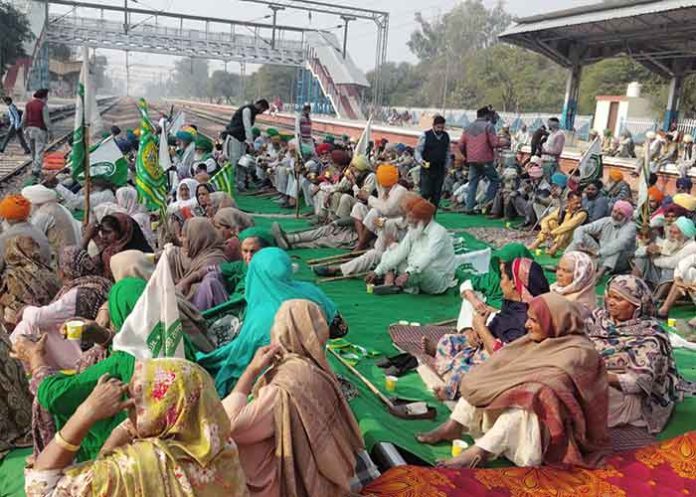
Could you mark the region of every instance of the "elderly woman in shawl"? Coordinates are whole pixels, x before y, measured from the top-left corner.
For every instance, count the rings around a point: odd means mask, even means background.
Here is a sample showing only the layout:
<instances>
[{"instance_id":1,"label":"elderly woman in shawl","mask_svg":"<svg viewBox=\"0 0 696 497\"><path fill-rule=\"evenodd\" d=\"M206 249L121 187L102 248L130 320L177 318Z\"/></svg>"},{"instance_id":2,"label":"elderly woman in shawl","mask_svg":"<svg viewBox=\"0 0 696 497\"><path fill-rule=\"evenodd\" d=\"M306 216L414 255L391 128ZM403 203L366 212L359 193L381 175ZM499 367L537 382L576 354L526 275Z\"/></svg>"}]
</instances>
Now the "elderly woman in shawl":
<instances>
[{"instance_id":1,"label":"elderly woman in shawl","mask_svg":"<svg viewBox=\"0 0 696 497\"><path fill-rule=\"evenodd\" d=\"M604 364L592 343L585 335L581 306L555 293L547 293L530 300L526 327L529 334L504 348L464 377L460 386L461 396L448 421L433 431L419 436L419 442L430 443L460 438L463 432L474 437L475 444L458 456L441 464L448 467L473 467L502 454L518 466L537 466L541 464L564 464L597 467L611 448L607 428L608 382Z\"/></svg>"},{"instance_id":2,"label":"elderly woman in shawl","mask_svg":"<svg viewBox=\"0 0 696 497\"><path fill-rule=\"evenodd\" d=\"M512 261L500 264L500 284L503 294L501 309L487 308L482 311L474 310L465 299L457 324L457 334L444 335L434 348L424 337L424 350L434 356L437 372L445 381L444 386L435 386L435 393L441 400L453 400L459 396L459 385L462 377L470 371L472 367L485 361L499 349L525 335L525 327L528 305L532 298L549 291L549 285L542 268L531 259L517 258Z\"/></svg>"},{"instance_id":3,"label":"elderly woman in shawl","mask_svg":"<svg viewBox=\"0 0 696 497\"><path fill-rule=\"evenodd\" d=\"M583 252L575 251L571 251L564 254L559 261L556 271L556 282L551 285L550 290L563 296L568 300L580 303L586 308L587 312L591 312L596 308L597 304L595 285L596 281L595 276L595 266L590 256Z\"/></svg>"},{"instance_id":4,"label":"elderly woman in shawl","mask_svg":"<svg viewBox=\"0 0 696 497\"><path fill-rule=\"evenodd\" d=\"M32 443L31 420L31 413L32 399L27 382L26 372L20 361L13 358L11 352L11 344L4 329L0 328L0 365L0 404L0 454L0 461L11 450L21 447L30 447Z\"/></svg>"},{"instance_id":5,"label":"elderly woman in shawl","mask_svg":"<svg viewBox=\"0 0 696 497\"><path fill-rule=\"evenodd\" d=\"M587 333L605 363L610 387L609 394L609 426L629 425L646 427L650 433L658 433L663 430L677 402L682 400L684 389L694 390L693 386L688 386L677 372L668 335L653 317L655 309L652 294L645 282L635 276L623 275L612 278L607 284L604 307L596 309L587 321Z\"/></svg>"},{"instance_id":6,"label":"elderly woman in shawl","mask_svg":"<svg viewBox=\"0 0 696 497\"><path fill-rule=\"evenodd\" d=\"M87 320L95 320L103 303L107 300L112 281L97 275L98 269L93 259L78 246L70 246L62 249L59 256L59 268L58 275L64 284L49 304L42 306L28 306L24 308L22 320L17 326L12 336L12 341L16 342L19 337L26 336L38 338L41 334L47 335L46 352L46 359L49 364L60 369L74 369L82 354L80 344L72 340L65 340L60 331L61 327L66 321L74 319Z\"/></svg>"},{"instance_id":7,"label":"elderly woman in shawl","mask_svg":"<svg viewBox=\"0 0 696 497\"><path fill-rule=\"evenodd\" d=\"M244 497L248 495L237 448L230 438L230 426L210 378L199 366L181 359L153 359L146 362L138 362L129 385L106 375L101 378L96 387L36 459L34 464L25 471L25 490L27 497L88 497L94 495L108 495L112 497L124 497L139 495L151 497L183 495L201 497L233 496ZM73 459L85 436L96 423L110 418L128 409L129 419L116 429L104 454L89 462L74 465Z\"/></svg>"},{"instance_id":8,"label":"elderly woman in shawl","mask_svg":"<svg viewBox=\"0 0 696 497\"><path fill-rule=\"evenodd\" d=\"M213 218L213 223L224 243L224 249L227 260L231 262L241 260L241 252L240 248L241 242L238 237L239 232L255 225L253 218L249 215L238 209L231 207L219 209Z\"/></svg>"},{"instance_id":9,"label":"elderly woman in shawl","mask_svg":"<svg viewBox=\"0 0 696 497\"><path fill-rule=\"evenodd\" d=\"M231 342L209 354L198 354L198 362L215 377L216 387L222 398L226 396L234 386L258 348L269 344L271 327L276 313L283 302L293 299L307 299L319 305L330 327L332 338L346 333L346 326L334 303L317 287L310 283L294 281L290 256L281 249L270 247L261 250L253 256L248 267L245 282L245 297L247 304L247 310L239 336Z\"/></svg>"},{"instance_id":10,"label":"elderly woman in shawl","mask_svg":"<svg viewBox=\"0 0 696 497\"><path fill-rule=\"evenodd\" d=\"M7 240L5 244L4 259L5 267L0 285L0 317L7 328L11 330L21 321L23 308L27 306L44 306L51 302L60 288L60 283L56 275L44 261L38 243L29 236L19 235Z\"/></svg>"},{"instance_id":11,"label":"elderly woman in shawl","mask_svg":"<svg viewBox=\"0 0 696 497\"><path fill-rule=\"evenodd\" d=\"M137 222L145 238L150 246L154 249L156 246L156 237L152 230L151 224L150 215L142 204L138 204L138 195L136 189L131 186L125 186L116 190L116 203L125 210L127 214Z\"/></svg>"},{"instance_id":12,"label":"elderly woman in shawl","mask_svg":"<svg viewBox=\"0 0 696 497\"><path fill-rule=\"evenodd\" d=\"M204 218L191 218L185 223L182 235L183 247L176 247L167 254L172 272L172 276L178 289L200 312L220 304L226 300L227 295L218 291L220 285L205 282L208 277L214 280L218 277L211 269L227 260L225 256L223 243L211 220Z\"/></svg>"},{"instance_id":13,"label":"elderly woman in shawl","mask_svg":"<svg viewBox=\"0 0 696 497\"><path fill-rule=\"evenodd\" d=\"M112 278L110 266L110 260L113 255L125 250L138 250L152 254L153 250L146 240L140 227L136 221L128 215L123 213L114 213L102 217L100 224L90 224L87 228L81 245L83 249L87 250L90 241L94 241L99 250L98 259L105 277Z\"/></svg>"},{"instance_id":14,"label":"elderly woman in shawl","mask_svg":"<svg viewBox=\"0 0 696 497\"><path fill-rule=\"evenodd\" d=\"M357 423L340 389L339 383L327 361L324 348L329 337L329 328L321 308L308 300L288 300L280 306L271 330L270 345L260 348L231 393L223 402L232 426L231 437L238 445L251 497L312 496L347 496L350 491L349 483L354 471L357 453L364 447ZM248 403L249 393L253 393L253 402Z\"/></svg>"}]
</instances>

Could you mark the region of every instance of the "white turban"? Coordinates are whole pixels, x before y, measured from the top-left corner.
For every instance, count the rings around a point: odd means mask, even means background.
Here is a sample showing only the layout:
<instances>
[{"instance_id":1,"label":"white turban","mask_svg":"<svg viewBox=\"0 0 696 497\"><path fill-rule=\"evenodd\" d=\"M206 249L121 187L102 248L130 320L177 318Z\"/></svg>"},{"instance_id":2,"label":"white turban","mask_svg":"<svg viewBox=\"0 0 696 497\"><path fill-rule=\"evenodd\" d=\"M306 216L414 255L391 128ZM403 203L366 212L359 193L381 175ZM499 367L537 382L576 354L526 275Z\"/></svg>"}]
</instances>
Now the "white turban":
<instances>
[{"instance_id":1,"label":"white turban","mask_svg":"<svg viewBox=\"0 0 696 497\"><path fill-rule=\"evenodd\" d=\"M40 184L27 186L21 190L21 194L35 206L41 205L49 202L56 201L58 197L56 192Z\"/></svg>"}]
</instances>

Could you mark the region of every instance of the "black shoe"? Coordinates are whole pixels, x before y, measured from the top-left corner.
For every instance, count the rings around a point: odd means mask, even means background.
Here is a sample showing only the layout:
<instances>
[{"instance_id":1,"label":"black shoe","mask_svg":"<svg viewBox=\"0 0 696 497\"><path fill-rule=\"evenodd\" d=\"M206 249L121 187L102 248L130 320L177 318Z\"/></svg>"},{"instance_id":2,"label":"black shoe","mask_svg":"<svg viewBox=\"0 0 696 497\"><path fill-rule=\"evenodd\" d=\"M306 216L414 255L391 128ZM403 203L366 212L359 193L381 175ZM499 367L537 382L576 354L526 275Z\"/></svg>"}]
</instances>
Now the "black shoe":
<instances>
[{"instance_id":1,"label":"black shoe","mask_svg":"<svg viewBox=\"0 0 696 497\"><path fill-rule=\"evenodd\" d=\"M394 366L398 366L404 364L408 361L414 356L408 353L401 353L394 356L384 358L376 363L377 367L385 369Z\"/></svg>"},{"instance_id":2,"label":"black shoe","mask_svg":"<svg viewBox=\"0 0 696 497\"><path fill-rule=\"evenodd\" d=\"M374 295L394 295L402 292L402 288L395 285L379 285L374 287L373 291Z\"/></svg>"},{"instance_id":3,"label":"black shoe","mask_svg":"<svg viewBox=\"0 0 696 497\"><path fill-rule=\"evenodd\" d=\"M322 277L331 277L336 276L341 272L338 269L326 266L314 266L313 271L317 276Z\"/></svg>"},{"instance_id":4,"label":"black shoe","mask_svg":"<svg viewBox=\"0 0 696 497\"><path fill-rule=\"evenodd\" d=\"M271 231L274 238L278 247L284 250L288 250L292 247L288 240L283 229L278 222L274 222L271 227Z\"/></svg>"}]
</instances>

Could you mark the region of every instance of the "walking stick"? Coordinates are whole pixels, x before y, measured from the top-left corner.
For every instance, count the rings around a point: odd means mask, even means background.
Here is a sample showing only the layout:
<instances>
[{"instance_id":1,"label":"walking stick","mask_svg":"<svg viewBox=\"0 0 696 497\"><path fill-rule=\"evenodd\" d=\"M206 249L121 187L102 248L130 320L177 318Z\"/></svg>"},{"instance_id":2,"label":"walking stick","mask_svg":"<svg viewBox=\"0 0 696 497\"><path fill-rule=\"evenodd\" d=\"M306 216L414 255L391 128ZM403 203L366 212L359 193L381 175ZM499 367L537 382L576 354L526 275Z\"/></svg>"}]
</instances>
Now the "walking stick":
<instances>
[{"instance_id":1,"label":"walking stick","mask_svg":"<svg viewBox=\"0 0 696 497\"><path fill-rule=\"evenodd\" d=\"M359 278L366 276L370 272L363 272L361 273L357 273L349 275L332 277L322 278L317 280L317 283L325 283L337 281L347 280Z\"/></svg>"},{"instance_id":2,"label":"walking stick","mask_svg":"<svg viewBox=\"0 0 696 497\"><path fill-rule=\"evenodd\" d=\"M347 253L339 254L322 258L308 260L307 263L309 265L315 265L330 262L337 259L350 258L359 256L367 252L367 250L356 251Z\"/></svg>"}]
</instances>

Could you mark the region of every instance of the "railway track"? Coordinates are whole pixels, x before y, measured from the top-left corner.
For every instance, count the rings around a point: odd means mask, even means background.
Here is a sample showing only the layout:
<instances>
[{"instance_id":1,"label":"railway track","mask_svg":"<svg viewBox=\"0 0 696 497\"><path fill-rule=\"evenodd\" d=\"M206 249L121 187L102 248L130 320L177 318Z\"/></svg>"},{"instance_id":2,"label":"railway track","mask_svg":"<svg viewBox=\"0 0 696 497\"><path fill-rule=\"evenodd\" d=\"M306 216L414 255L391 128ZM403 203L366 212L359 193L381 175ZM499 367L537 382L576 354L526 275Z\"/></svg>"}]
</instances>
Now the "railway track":
<instances>
[{"instance_id":1,"label":"railway track","mask_svg":"<svg viewBox=\"0 0 696 497\"><path fill-rule=\"evenodd\" d=\"M31 163L31 157L25 154L16 138L9 143L4 154L0 155L0 193L4 194L7 191L17 190L22 186L24 179L28 175ZM103 124L107 131L112 124L118 124L124 131L128 127L133 127L138 123L139 115L133 100L118 97L108 97L98 101ZM53 152L63 149L67 152L68 148L68 142L74 127L74 105L53 110L51 116L55 138L47 147L46 152Z\"/></svg>"}]
</instances>

